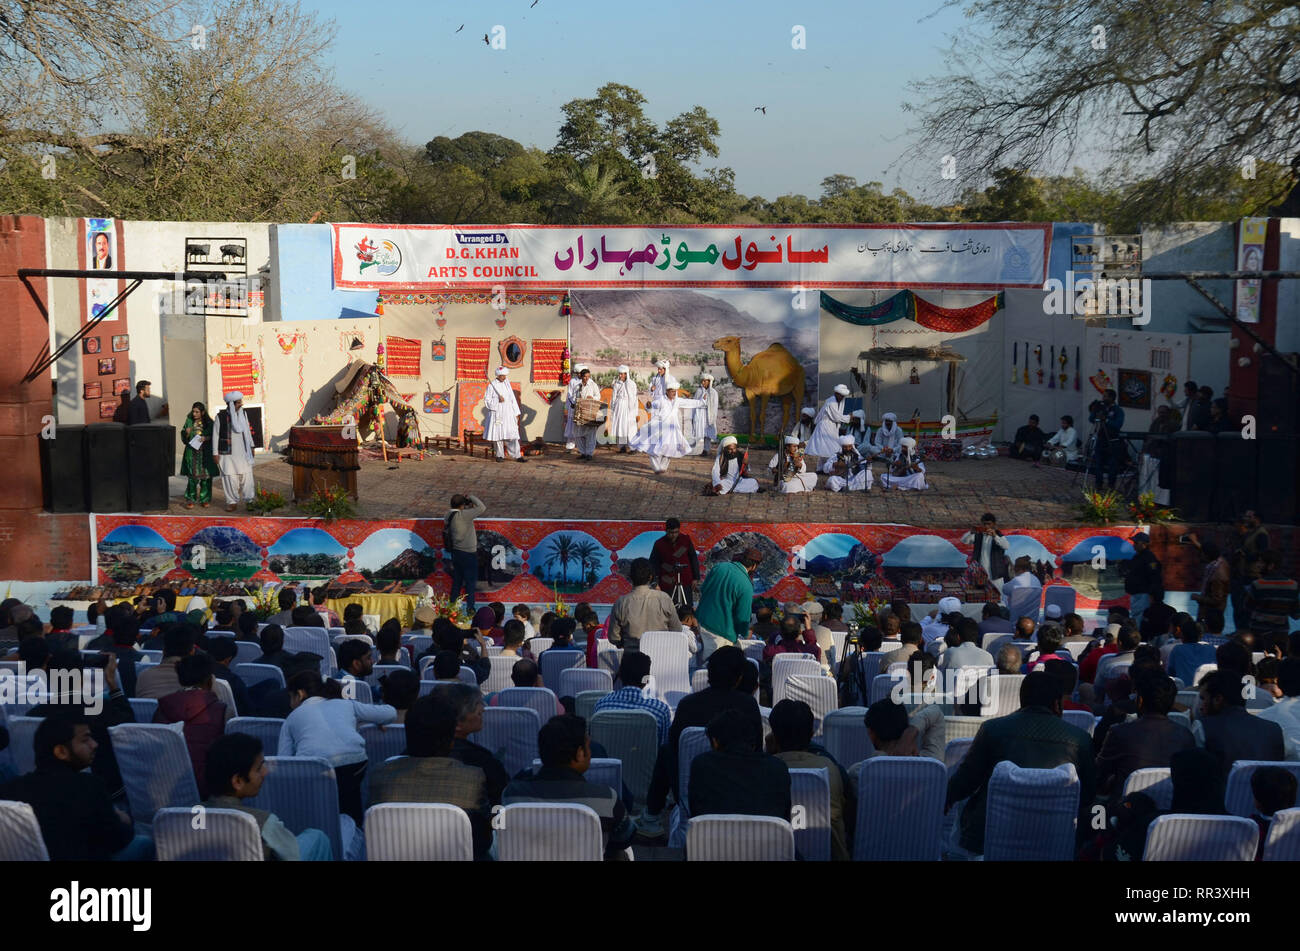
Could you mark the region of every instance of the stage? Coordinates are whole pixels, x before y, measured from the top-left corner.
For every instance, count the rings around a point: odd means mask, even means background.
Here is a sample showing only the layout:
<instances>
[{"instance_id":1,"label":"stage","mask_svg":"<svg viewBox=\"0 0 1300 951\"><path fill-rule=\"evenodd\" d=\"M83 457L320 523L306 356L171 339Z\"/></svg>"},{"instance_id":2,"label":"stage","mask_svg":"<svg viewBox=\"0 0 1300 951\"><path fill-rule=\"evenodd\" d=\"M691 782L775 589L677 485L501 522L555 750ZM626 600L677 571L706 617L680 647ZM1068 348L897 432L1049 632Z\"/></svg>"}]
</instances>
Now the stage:
<instances>
[{"instance_id":1,"label":"stage","mask_svg":"<svg viewBox=\"0 0 1300 951\"><path fill-rule=\"evenodd\" d=\"M486 518L659 520L672 515L685 521L771 523L895 523L950 529L971 527L985 510L996 513L1006 529L1078 527L1077 510L1083 486L1079 474L1002 457L985 460L973 459L927 464L927 479L933 488L922 492L881 489L879 465L871 492L834 493L824 489L825 475L814 492L789 495L774 492L767 464L772 450L755 450L750 463L766 492L758 495L707 497L700 494L710 479L712 456L675 459L666 475L653 474L647 456L600 447L591 463L565 453L562 446L548 445L546 454L520 463L447 452L395 463L362 458L357 519L441 518L453 493L475 493L487 506ZM303 515L292 503L292 469L281 456L258 457L254 472L258 488L277 491L291 502L268 515L286 517ZM184 479L172 479L171 515L225 515L218 480L211 508L186 510L182 498Z\"/></svg>"}]
</instances>

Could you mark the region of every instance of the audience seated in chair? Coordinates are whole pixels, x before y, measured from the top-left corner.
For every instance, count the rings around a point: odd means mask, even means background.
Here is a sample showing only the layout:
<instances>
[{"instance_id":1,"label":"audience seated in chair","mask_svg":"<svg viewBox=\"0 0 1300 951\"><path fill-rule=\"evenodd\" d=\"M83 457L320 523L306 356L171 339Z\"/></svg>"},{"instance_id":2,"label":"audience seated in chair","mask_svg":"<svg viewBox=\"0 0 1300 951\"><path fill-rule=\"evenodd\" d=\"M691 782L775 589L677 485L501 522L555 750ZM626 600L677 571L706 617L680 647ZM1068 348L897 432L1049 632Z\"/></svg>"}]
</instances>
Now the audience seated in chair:
<instances>
[{"instance_id":1,"label":"audience seated in chair","mask_svg":"<svg viewBox=\"0 0 1300 951\"><path fill-rule=\"evenodd\" d=\"M1255 689L1238 670L1222 667L1205 676L1200 685L1200 706L1193 728L1198 744L1217 757L1225 775L1237 760L1261 760L1280 761L1285 758L1284 734L1279 724L1250 714L1246 709L1247 693Z\"/></svg>"},{"instance_id":2,"label":"audience seated in chair","mask_svg":"<svg viewBox=\"0 0 1300 951\"><path fill-rule=\"evenodd\" d=\"M181 689L160 699L152 722L171 724L181 722L200 797L205 798L208 792L204 771L208 749L224 732L226 721L232 717L232 713L213 691L213 663L207 655L196 653L181 659L177 669Z\"/></svg>"},{"instance_id":3,"label":"audience seated in chair","mask_svg":"<svg viewBox=\"0 0 1300 951\"><path fill-rule=\"evenodd\" d=\"M735 709L726 709L716 715L707 725L707 736L712 750L699 754L691 764L688 794L692 815L726 814L763 815L789 820L791 815L791 793L788 766L779 759L760 751L754 740L752 725L744 714Z\"/></svg>"},{"instance_id":4,"label":"audience seated in chair","mask_svg":"<svg viewBox=\"0 0 1300 951\"><path fill-rule=\"evenodd\" d=\"M480 689L459 682L438 685L429 696L440 696L452 704L456 714L453 741L449 755L466 765L480 768L486 776L486 791L491 805L501 805L501 796L510 779L503 765L488 749L469 740L468 736L479 732L483 727L484 704Z\"/></svg>"},{"instance_id":5,"label":"audience seated in chair","mask_svg":"<svg viewBox=\"0 0 1300 951\"><path fill-rule=\"evenodd\" d=\"M856 805L846 772L831 757L810 751L815 727L815 716L806 702L789 699L784 699L774 707L769 717L772 732L767 741L768 752L785 763L788 769L826 769L830 788L831 824L831 851L833 861L848 861L851 857L849 846L852 838L846 822L856 816Z\"/></svg>"},{"instance_id":6,"label":"audience seated in chair","mask_svg":"<svg viewBox=\"0 0 1300 951\"><path fill-rule=\"evenodd\" d=\"M639 710L647 712L654 716L658 725L658 740L660 747L667 742L672 721L672 712L665 702L654 697L647 697L642 689L647 682L652 670L652 658L648 655L635 650L623 653L618 673L619 687L599 699L594 706L593 714L609 710Z\"/></svg>"}]
</instances>

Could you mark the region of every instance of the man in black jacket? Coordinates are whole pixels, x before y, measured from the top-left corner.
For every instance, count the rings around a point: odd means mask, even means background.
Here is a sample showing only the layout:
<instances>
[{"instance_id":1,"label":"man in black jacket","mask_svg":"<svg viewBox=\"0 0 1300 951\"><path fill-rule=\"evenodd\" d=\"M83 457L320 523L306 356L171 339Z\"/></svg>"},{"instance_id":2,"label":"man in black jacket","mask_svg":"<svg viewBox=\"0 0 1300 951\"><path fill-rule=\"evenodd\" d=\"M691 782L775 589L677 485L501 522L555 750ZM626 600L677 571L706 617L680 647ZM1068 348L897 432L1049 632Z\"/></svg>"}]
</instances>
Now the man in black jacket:
<instances>
[{"instance_id":1,"label":"man in black jacket","mask_svg":"<svg viewBox=\"0 0 1300 951\"><path fill-rule=\"evenodd\" d=\"M1279 724L1251 715L1246 708L1246 701L1256 688L1235 669L1228 669L1220 659L1219 668L1202 679L1200 687L1200 708L1193 730L1203 738L1204 749L1218 757L1226 774L1237 760L1262 760L1279 761L1285 758L1284 735Z\"/></svg>"},{"instance_id":2,"label":"man in black jacket","mask_svg":"<svg viewBox=\"0 0 1300 951\"><path fill-rule=\"evenodd\" d=\"M27 802L33 807L49 856L54 861L147 860L153 858L153 844L147 836L135 836L130 816L114 807L104 783L94 771L97 744L85 717L71 714L64 716L49 716L37 728L34 740L36 770L0 787L0 799ZM91 766L90 775L81 771Z\"/></svg>"},{"instance_id":3,"label":"man in black jacket","mask_svg":"<svg viewBox=\"0 0 1300 951\"><path fill-rule=\"evenodd\" d=\"M136 383L136 397L130 401L128 412L128 425L147 424L151 422L151 412L148 401L150 394L151 381L141 380Z\"/></svg>"},{"instance_id":4,"label":"man in black jacket","mask_svg":"<svg viewBox=\"0 0 1300 951\"><path fill-rule=\"evenodd\" d=\"M1125 782L1130 774L1141 768L1168 767L1172 756L1179 751L1196 747L1192 732L1181 724L1169 720L1167 715L1177 698L1177 688L1171 677L1155 671L1144 670L1135 675L1138 719L1117 723L1108 730L1096 758L1098 793L1112 795L1116 805L1121 800Z\"/></svg>"},{"instance_id":5,"label":"man in black jacket","mask_svg":"<svg viewBox=\"0 0 1300 951\"><path fill-rule=\"evenodd\" d=\"M762 752L754 745L751 725L743 714L735 709L726 709L712 719L707 726L707 734L712 750L699 755L692 761L688 794L692 815L729 814L768 816L789 820L791 816L791 790L788 766L780 759Z\"/></svg>"},{"instance_id":6,"label":"man in black jacket","mask_svg":"<svg viewBox=\"0 0 1300 951\"><path fill-rule=\"evenodd\" d=\"M1150 549L1150 536L1144 532L1137 532L1130 539L1137 554L1124 565L1124 589L1130 596L1129 614L1132 621L1140 627L1143 615L1150 605L1163 599L1164 590L1161 565Z\"/></svg>"}]
</instances>

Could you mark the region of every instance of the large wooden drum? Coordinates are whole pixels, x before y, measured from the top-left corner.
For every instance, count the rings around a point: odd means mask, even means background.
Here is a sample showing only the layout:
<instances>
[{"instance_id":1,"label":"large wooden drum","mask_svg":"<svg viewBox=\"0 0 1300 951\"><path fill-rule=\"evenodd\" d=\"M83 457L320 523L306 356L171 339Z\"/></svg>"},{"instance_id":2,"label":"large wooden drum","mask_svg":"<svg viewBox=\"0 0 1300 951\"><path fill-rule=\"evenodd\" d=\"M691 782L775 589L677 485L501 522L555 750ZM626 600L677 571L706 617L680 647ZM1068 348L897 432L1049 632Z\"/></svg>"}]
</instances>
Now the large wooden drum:
<instances>
[{"instance_id":1,"label":"large wooden drum","mask_svg":"<svg viewBox=\"0 0 1300 951\"><path fill-rule=\"evenodd\" d=\"M600 400L592 398L579 398L575 402L574 423L579 426L591 426L598 425L602 420L602 410Z\"/></svg>"},{"instance_id":2,"label":"large wooden drum","mask_svg":"<svg viewBox=\"0 0 1300 951\"><path fill-rule=\"evenodd\" d=\"M343 487L354 500L358 499L357 474L359 467L359 448L356 438L346 439L342 436L343 425L313 425L292 427L289 436L289 458L293 473L293 492L295 501L311 498L318 489L325 487Z\"/></svg>"}]
</instances>

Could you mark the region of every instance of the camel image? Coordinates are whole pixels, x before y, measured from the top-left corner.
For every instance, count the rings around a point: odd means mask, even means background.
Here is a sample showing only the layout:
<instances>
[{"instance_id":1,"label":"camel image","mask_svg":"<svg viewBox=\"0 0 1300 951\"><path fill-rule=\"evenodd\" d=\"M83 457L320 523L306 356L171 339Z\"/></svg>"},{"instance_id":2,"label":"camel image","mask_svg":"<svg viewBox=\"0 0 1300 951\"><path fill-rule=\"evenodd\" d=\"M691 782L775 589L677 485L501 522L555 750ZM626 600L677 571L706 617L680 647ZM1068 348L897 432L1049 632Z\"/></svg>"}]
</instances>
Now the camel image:
<instances>
[{"instance_id":1,"label":"camel image","mask_svg":"<svg viewBox=\"0 0 1300 951\"><path fill-rule=\"evenodd\" d=\"M725 336L714 341L712 347L725 353L725 365L732 382L744 391L750 414L750 438L754 438L762 433L767 403L770 398L780 398L782 407L781 433L788 432L797 417L795 411L804 397L805 371L798 359L781 343L773 343L767 349L755 354L747 364L742 363L740 352L741 338L737 336Z\"/></svg>"}]
</instances>

